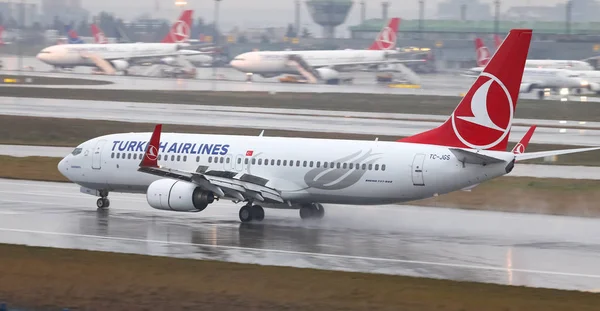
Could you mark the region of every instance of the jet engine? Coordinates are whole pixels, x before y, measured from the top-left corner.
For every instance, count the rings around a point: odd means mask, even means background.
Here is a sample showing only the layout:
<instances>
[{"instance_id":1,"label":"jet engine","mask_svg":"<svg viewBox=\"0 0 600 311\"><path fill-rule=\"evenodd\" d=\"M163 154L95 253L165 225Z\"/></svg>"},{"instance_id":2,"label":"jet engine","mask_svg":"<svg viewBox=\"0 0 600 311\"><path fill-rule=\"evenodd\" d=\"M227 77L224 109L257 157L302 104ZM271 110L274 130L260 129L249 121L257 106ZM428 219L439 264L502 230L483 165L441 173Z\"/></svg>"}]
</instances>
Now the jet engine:
<instances>
[{"instance_id":1,"label":"jet engine","mask_svg":"<svg viewBox=\"0 0 600 311\"><path fill-rule=\"evenodd\" d=\"M318 73L320 78L326 82L328 84L338 84L340 79L339 78L339 72L335 70L328 68L317 68L316 70Z\"/></svg>"},{"instance_id":2,"label":"jet engine","mask_svg":"<svg viewBox=\"0 0 600 311\"><path fill-rule=\"evenodd\" d=\"M152 182L147 190L147 201L150 206L156 209L183 212L199 212L205 209L209 204L213 203L215 198L212 192L204 191L196 185L188 182L169 179L162 179Z\"/></svg>"},{"instance_id":3,"label":"jet engine","mask_svg":"<svg viewBox=\"0 0 600 311\"><path fill-rule=\"evenodd\" d=\"M111 63L116 70L119 71L124 71L129 67L129 63L127 61L123 60L115 60L111 61Z\"/></svg>"}]
</instances>

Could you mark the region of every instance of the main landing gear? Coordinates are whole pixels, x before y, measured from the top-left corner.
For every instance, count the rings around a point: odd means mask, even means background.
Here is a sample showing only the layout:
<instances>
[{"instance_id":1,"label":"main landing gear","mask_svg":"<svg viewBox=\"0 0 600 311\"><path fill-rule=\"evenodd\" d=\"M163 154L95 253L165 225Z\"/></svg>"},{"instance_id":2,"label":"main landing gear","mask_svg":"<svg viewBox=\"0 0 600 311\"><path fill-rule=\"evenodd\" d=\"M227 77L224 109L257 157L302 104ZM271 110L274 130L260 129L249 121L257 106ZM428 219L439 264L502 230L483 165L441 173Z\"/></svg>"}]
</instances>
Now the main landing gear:
<instances>
[{"instance_id":1,"label":"main landing gear","mask_svg":"<svg viewBox=\"0 0 600 311\"><path fill-rule=\"evenodd\" d=\"M110 200L106 197L108 196L108 192L106 191L101 191L100 194L101 196L102 197L97 200L97 205L98 209L107 209L110 205Z\"/></svg>"},{"instance_id":2,"label":"main landing gear","mask_svg":"<svg viewBox=\"0 0 600 311\"><path fill-rule=\"evenodd\" d=\"M314 203L310 204L302 205L300 209L300 215L301 219L305 220L308 219L321 219L324 217L325 213L324 207L319 203Z\"/></svg>"},{"instance_id":3,"label":"main landing gear","mask_svg":"<svg viewBox=\"0 0 600 311\"><path fill-rule=\"evenodd\" d=\"M254 220L259 222L263 220L264 220L264 216L265 216L263 207L259 205L253 205L249 203L243 206L242 206L239 212L239 217L242 222L249 222Z\"/></svg>"}]
</instances>

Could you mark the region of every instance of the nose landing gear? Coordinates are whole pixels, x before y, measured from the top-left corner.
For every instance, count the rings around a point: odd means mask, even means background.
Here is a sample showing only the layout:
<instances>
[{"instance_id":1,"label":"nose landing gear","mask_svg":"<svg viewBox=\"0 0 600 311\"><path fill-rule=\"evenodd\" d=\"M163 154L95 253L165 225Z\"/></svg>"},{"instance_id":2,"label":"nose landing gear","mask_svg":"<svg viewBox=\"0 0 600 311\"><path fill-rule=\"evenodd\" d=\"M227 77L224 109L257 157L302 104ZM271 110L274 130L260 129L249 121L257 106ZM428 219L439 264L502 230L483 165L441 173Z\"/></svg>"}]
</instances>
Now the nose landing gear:
<instances>
[{"instance_id":1,"label":"nose landing gear","mask_svg":"<svg viewBox=\"0 0 600 311\"><path fill-rule=\"evenodd\" d=\"M100 191L100 196L102 197L97 200L97 205L98 209L107 209L110 205L110 200L106 197L108 196L108 192L106 191Z\"/></svg>"}]
</instances>

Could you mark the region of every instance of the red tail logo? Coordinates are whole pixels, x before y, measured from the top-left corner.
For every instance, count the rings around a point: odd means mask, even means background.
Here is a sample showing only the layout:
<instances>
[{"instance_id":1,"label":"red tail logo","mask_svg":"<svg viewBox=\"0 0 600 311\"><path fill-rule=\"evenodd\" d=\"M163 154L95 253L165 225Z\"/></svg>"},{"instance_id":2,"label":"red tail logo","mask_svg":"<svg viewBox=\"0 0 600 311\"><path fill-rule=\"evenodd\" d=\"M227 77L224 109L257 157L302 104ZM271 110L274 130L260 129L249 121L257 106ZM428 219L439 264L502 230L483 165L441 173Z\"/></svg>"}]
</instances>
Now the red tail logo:
<instances>
[{"instance_id":1,"label":"red tail logo","mask_svg":"<svg viewBox=\"0 0 600 311\"><path fill-rule=\"evenodd\" d=\"M180 17L177 22L173 24L168 35L163 39L162 43L181 43L185 42L190 38L192 21L192 16L193 10L185 10Z\"/></svg>"},{"instance_id":2,"label":"red tail logo","mask_svg":"<svg viewBox=\"0 0 600 311\"><path fill-rule=\"evenodd\" d=\"M91 26L93 35L95 39L95 43L100 44L107 44L108 42L108 41L105 35L96 24L92 24Z\"/></svg>"},{"instance_id":3,"label":"red tail logo","mask_svg":"<svg viewBox=\"0 0 600 311\"><path fill-rule=\"evenodd\" d=\"M483 41L479 38L476 38L475 41L476 54L476 58L477 66L481 67L486 66L489 62L491 58L491 54L488 48L484 45Z\"/></svg>"},{"instance_id":4,"label":"red tail logo","mask_svg":"<svg viewBox=\"0 0 600 311\"><path fill-rule=\"evenodd\" d=\"M464 145L474 149L492 149L503 141L509 134L514 113L514 105L509 91L502 81L493 75L487 72L483 72L471 88L476 90L469 92L451 116L453 129L456 136Z\"/></svg>"},{"instance_id":5,"label":"red tail logo","mask_svg":"<svg viewBox=\"0 0 600 311\"><path fill-rule=\"evenodd\" d=\"M516 29L511 31L499 50L493 56L490 61L447 121L437 128L409 137L399 140L403 142L419 143L464 148L505 151L517 102L519 91L532 34L532 30L522 29Z\"/></svg>"},{"instance_id":6,"label":"red tail logo","mask_svg":"<svg viewBox=\"0 0 600 311\"><path fill-rule=\"evenodd\" d=\"M397 33L399 25L400 19L398 18L392 18L386 27L383 28L376 38L375 42L371 46L368 50L390 50L395 48L397 39Z\"/></svg>"}]
</instances>

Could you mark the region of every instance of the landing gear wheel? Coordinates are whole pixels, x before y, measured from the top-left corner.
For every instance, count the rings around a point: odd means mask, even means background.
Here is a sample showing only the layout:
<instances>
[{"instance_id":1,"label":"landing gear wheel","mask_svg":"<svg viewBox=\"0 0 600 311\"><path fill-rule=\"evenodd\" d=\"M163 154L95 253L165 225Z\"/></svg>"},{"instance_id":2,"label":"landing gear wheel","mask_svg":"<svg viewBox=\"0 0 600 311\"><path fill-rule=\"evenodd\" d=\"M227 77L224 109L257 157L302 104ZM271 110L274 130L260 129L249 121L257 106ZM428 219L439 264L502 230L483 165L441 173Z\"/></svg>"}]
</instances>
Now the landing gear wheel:
<instances>
[{"instance_id":1,"label":"landing gear wheel","mask_svg":"<svg viewBox=\"0 0 600 311\"><path fill-rule=\"evenodd\" d=\"M252 208L252 219L260 222L260 221L264 220L265 215L264 210L261 205L253 205Z\"/></svg>"},{"instance_id":2,"label":"landing gear wheel","mask_svg":"<svg viewBox=\"0 0 600 311\"><path fill-rule=\"evenodd\" d=\"M245 205L243 206L242 206L239 212L239 217L242 222L248 222L252 221L253 217L253 211L251 206Z\"/></svg>"},{"instance_id":3,"label":"landing gear wheel","mask_svg":"<svg viewBox=\"0 0 600 311\"><path fill-rule=\"evenodd\" d=\"M100 209L104 209L109 207L110 206L110 202L108 198L99 198L97 201L97 207Z\"/></svg>"}]
</instances>

